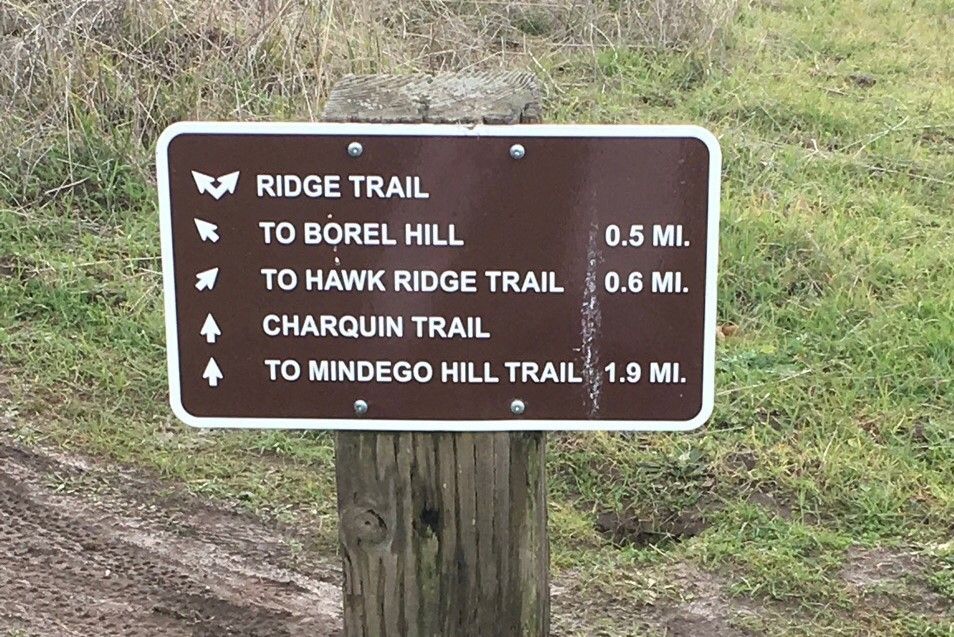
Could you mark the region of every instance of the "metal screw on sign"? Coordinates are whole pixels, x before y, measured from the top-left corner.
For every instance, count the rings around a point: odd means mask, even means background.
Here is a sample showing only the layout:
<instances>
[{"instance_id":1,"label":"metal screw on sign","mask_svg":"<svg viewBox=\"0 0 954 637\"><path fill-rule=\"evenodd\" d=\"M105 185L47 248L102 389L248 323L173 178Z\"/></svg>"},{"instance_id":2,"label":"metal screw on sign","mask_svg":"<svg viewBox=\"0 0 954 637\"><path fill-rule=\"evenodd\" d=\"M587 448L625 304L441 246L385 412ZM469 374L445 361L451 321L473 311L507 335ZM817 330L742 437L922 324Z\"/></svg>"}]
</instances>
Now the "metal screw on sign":
<instances>
[{"instance_id":1,"label":"metal screw on sign","mask_svg":"<svg viewBox=\"0 0 954 637\"><path fill-rule=\"evenodd\" d=\"M366 414L369 407L368 403L365 400L359 399L354 402L354 410L356 414L360 416Z\"/></svg>"},{"instance_id":2,"label":"metal screw on sign","mask_svg":"<svg viewBox=\"0 0 954 637\"><path fill-rule=\"evenodd\" d=\"M519 144L515 144L510 147L509 153L512 158L517 160L522 159L526 155L526 151L523 145Z\"/></svg>"},{"instance_id":3,"label":"metal screw on sign","mask_svg":"<svg viewBox=\"0 0 954 637\"><path fill-rule=\"evenodd\" d=\"M363 152L363 147L361 143L357 142L351 142L347 148L348 155L352 157L359 157Z\"/></svg>"},{"instance_id":4,"label":"metal screw on sign","mask_svg":"<svg viewBox=\"0 0 954 637\"><path fill-rule=\"evenodd\" d=\"M510 405L510 409L513 415L521 415L525 412L526 408L525 402L519 399L514 399Z\"/></svg>"}]
</instances>

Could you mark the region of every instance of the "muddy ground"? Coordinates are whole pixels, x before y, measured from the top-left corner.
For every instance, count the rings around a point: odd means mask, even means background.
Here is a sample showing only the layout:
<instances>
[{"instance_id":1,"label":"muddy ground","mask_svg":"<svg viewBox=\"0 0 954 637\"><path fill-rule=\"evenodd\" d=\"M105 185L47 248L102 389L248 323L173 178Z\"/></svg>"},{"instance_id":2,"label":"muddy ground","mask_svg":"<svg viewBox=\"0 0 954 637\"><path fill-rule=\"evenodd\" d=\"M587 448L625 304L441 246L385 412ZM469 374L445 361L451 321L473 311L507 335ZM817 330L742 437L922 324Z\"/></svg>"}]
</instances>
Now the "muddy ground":
<instances>
[{"instance_id":1,"label":"muddy ground","mask_svg":"<svg viewBox=\"0 0 954 637\"><path fill-rule=\"evenodd\" d=\"M306 533L201 498L135 470L108 465L62 451L27 445L0 431L0 636L78 636L242 635L251 636L337 635L341 629L340 569L335 555L319 555L310 549ZM634 609L608 599L581 599L579 579L569 572L553 582L554 635L603 634L735 635L720 614L708 609Z\"/></svg>"},{"instance_id":2,"label":"muddy ground","mask_svg":"<svg viewBox=\"0 0 954 637\"><path fill-rule=\"evenodd\" d=\"M306 529L289 527L194 495L137 470L105 464L82 456L22 443L4 431L0 421L0 637L43 636L280 636L341 634L340 569L335 555L322 555L311 549ZM552 580L553 635L665 635L669 637L731 637L764 634L760 629L745 630L742 625L792 619L798 613L789 607L772 607L730 595L725 578L685 564L673 564L665 574L668 581L685 593L680 598L637 607L630 602L585 594L585 579L567 571ZM918 570L913 558L900 553L858 551L847 564L841 578L863 597L870 588ZM900 607L915 602L937 617L946 615L944 599L922 587ZM879 605L898 601L878 596Z\"/></svg>"},{"instance_id":3,"label":"muddy ground","mask_svg":"<svg viewBox=\"0 0 954 637\"><path fill-rule=\"evenodd\" d=\"M95 635L333 635L340 626L339 570L333 563L298 550L302 540L299 534L261 521L243 512L227 509L127 471L111 471L75 457L24 447L0 435L0 635L90 636Z\"/></svg>"}]
</instances>

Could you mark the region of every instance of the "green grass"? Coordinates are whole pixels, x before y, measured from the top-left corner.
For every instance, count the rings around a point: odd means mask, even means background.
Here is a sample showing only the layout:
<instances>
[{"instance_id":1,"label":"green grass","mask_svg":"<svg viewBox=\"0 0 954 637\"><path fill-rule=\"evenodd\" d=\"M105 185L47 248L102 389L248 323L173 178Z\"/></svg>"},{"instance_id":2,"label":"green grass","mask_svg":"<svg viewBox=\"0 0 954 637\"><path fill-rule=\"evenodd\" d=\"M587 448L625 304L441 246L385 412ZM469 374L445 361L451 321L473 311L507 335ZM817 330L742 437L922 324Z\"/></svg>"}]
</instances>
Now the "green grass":
<instances>
[{"instance_id":1,"label":"green grass","mask_svg":"<svg viewBox=\"0 0 954 637\"><path fill-rule=\"evenodd\" d=\"M729 594L761 603L778 616L754 630L778 635L950 635L950 625L909 608L869 605L839 577L849 546L902 547L927 559L926 587L952 600L950 528L954 515L954 74L950 2L775 0L744 9L731 33L730 46L713 65L691 55L652 53L623 47L547 56L540 70L551 85L546 117L555 122L699 123L719 135L725 158L718 320L740 328L719 344L716 415L702 432L686 435L558 435L551 438L549 465L554 569L592 575L594 593L611 591L638 602L678 594L665 579L672 563L692 563L727 576ZM166 406L157 222L150 158L154 135L138 135L118 112L88 112L77 90L71 124L33 159L3 145L0 178L0 356L20 415L18 435L150 468L203 494L240 501L255 510L317 519L319 545L334 546L333 455L330 437L324 434L195 432L175 423ZM650 541L616 546L595 527L598 512L632 512L658 533ZM177 103L177 91L202 79L187 73L153 91L165 117L190 116L189 107ZM280 92L256 94L250 109L259 117L306 116ZM678 519L697 512L703 528L678 537ZM109 97L121 106L119 87Z\"/></svg>"}]
</instances>

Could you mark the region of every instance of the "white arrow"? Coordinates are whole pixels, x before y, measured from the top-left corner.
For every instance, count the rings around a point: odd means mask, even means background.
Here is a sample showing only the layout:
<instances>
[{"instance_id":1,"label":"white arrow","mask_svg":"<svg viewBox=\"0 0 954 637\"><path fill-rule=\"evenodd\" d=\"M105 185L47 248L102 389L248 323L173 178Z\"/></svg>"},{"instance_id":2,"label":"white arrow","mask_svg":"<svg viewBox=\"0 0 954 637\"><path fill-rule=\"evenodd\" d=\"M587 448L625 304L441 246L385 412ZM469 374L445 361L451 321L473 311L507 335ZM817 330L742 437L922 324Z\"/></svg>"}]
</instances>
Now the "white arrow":
<instances>
[{"instance_id":1,"label":"white arrow","mask_svg":"<svg viewBox=\"0 0 954 637\"><path fill-rule=\"evenodd\" d=\"M219 269L216 267L196 274L196 278L197 280L195 286L199 291L208 290L212 289L215 284Z\"/></svg>"},{"instance_id":2,"label":"white arrow","mask_svg":"<svg viewBox=\"0 0 954 637\"><path fill-rule=\"evenodd\" d=\"M214 243L219 240L219 236L217 232L218 226L215 224L202 220L198 218L194 218L194 222L199 235L202 241L210 241Z\"/></svg>"},{"instance_id":3,"label":"white arrow","mask_svg":"<svg viewBox=\"0 0 954 637\"><path fill-rule=\"evenodd\" d=\"M207 380L210 387L216 387L223 376L214 358L210 358L203 374L203 378Z\"/></svg>"},{"instance_id":4,"label":"white arrow","mask_svg":"<svg viewBox=\"0 0 954 637\"><path fill-rule=\"evenodd\" d=\"M211 195L214 199L218 200L227 193L231 195L235 191L240 174L240 170L224 175L217 178L197 171L191 171L194 180L197 188L200 194L205 193Z\"/></svg>"},{"instance_id":5,"label":"white arrow","mask_svg":"<svg viewBox=\"0 0 954 637\"><path fill-rule=\"evenodd\" d=\"M200 330L200 335L204 336L208 344L215 344L217 337L221 335L220 329L212 315L208 314Z\"/></svg>"}]
</instances>

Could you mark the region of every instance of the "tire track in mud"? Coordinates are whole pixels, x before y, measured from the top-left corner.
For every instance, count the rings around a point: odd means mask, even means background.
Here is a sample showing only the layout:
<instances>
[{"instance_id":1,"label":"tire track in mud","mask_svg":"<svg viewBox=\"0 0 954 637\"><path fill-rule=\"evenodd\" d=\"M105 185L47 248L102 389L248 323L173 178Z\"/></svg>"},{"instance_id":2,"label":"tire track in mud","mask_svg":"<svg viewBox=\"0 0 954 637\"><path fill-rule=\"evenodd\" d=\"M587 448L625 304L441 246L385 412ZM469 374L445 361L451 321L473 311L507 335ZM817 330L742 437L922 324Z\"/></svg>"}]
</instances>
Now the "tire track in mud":
<instances>
[{"instance_id":1,"label":"tire track in mud","mask_svg":"<svg viewBox=\"0 0 954 637\"><path fill-rule=\"evenodd\" d=\"M187 635L295 636L300 635L335 635L340 629L340 570L307 551L296 550L301 537L248 515L209 503L179 490L170 493L167 487L135 473L107 471L76 457L24 447L0 434L0 633L60 636L116 635L131 636ZM81 485L75 492L58 492L50 486L64 481Z\"/></svg>"}]
</instances>

